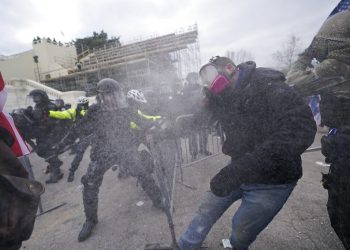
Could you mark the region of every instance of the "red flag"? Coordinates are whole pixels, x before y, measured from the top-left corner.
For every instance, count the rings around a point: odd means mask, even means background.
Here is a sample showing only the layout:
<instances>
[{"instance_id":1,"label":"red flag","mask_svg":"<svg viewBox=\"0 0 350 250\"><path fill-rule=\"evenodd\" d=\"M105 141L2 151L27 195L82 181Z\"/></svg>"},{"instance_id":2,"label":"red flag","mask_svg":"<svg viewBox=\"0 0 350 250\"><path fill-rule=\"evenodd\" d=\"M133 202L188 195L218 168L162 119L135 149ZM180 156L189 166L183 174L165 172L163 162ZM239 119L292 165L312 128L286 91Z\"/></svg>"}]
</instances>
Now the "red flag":
<instances>
[{"instance_id":1,"label":"red flag","mask_svg":"<svg viewBox=\"0 0 350 250\"><path fill-rule=\"evenodd\" d=\"M7 94L4 81L0 71L0 126L1 126L9 131L13 137L14 137L15 141L11 148L11 149L15 154L18 157L26 155L30 153L30 152L27 146L19 132L15 126L13 119L10 114L6 113L8 112L3 111L4 106L6 102Z\"/></svg>"}]
</instances>

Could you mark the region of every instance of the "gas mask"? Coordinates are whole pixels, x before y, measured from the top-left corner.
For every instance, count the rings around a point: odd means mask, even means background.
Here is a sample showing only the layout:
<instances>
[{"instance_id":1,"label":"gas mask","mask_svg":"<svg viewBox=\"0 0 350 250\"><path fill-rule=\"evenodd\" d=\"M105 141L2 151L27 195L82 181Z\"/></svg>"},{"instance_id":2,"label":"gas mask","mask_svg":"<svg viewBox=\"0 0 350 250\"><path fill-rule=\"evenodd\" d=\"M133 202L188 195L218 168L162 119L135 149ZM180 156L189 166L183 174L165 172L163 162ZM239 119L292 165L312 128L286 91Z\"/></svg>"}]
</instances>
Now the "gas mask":
<instances>
[{"instance_id":1,"label":"gas mask","mask_svg":"<svg viewBox=\"0 0 350 250\"><path fill-rule=\"evenodd\" d=\"M216 109L221 107L224 103L224 94L228 93L226 89L234 87L234 84L238 77L238 68L231 62L229 58L213 57L208 63L201 67L199 74L202 82L205 86L203 89L204 96L202 105L208 108L212 109Z\"/></svg>"},{"instance_id":2,"label":"gas mask","mask_svg":"<svg viewBox=\"0 0 350 250\"><path fill-rule=\"evenodd\" d=\"M215 64L211 63L208 63L201 68L199 73L202 81L204 85L205 85L209 88L208 89L213 96L215 96L219 94L224 90L231 84L227 76L220 72Z\"/></svg>"}]
</instances>

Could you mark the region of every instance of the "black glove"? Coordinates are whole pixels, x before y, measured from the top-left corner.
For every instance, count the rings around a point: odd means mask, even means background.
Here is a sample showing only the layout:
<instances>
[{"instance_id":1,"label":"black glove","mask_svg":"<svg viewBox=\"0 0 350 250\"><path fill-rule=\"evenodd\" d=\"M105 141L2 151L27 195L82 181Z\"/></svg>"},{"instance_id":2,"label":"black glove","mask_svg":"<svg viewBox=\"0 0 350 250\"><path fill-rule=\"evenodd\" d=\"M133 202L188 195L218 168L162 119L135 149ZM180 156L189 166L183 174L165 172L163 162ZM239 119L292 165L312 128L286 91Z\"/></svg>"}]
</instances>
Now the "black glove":
<instances>
[{"instance_id":1,"label":"black glove","mask_svg":"<svg viewBox=\"0 0 350 250\"><path fill-rule=\"evenodd\" d=\"M261 181L262 176L259 172L259 164L256 158L251 154L245 154L245 156L231 161L231 164L221 169L219 173L213 177L210 183L210 187L212 192L217 196L222 197L229 195L232 191L239 188L241 184L249 184L262 182Z\"/></svg>"},{"instance_id":2,"label":"black glove","mask_svg":"<svg viewBox=\"0 0 350 250\"><path fill-rule=\"evenodd\" d=\"M237 178L234 173L234 170L231 164L227 166L220 170L220 172L213 177L210 182L210 188L213 194L220 197L224 197L229 195L233 190L238 188L241 184Z\"/></svg>"}]
</instances>

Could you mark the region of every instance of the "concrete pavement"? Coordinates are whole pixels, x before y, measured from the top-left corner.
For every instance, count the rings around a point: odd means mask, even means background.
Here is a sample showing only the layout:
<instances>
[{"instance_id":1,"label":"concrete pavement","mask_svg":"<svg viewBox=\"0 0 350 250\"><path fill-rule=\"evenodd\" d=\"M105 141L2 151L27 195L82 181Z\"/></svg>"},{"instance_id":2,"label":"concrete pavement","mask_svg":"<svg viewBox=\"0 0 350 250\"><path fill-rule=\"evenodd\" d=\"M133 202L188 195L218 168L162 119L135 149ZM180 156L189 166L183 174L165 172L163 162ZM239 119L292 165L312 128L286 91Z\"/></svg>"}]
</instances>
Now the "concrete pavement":
<instances>
[{"instance_id":1,"label":"concrete pavement","mask_svg":"<svg viewBox=\"0 0 350 250\"><path fill-rule=\"evenodd\" d=\"M117 173L110 170L105 174L105 178L100 190L99 215L99 222L92 236L84 242L78 244L77 237L84 220L81 192L80 178L85 173L89 159L87 152L82 163L76 174L76 179L71 183L67 183L66 179L72 156L65 154L60 157L64 160L63 171L65 175L63 180L56 184L46 186L46 193L42 196L44 209L66 202L64 206L37 218L32 238L23 243L22 249L34 250L45 249L82 249L86 250L99 249L143 249L146 243L170 243L170 236L165 215L157 209L153 208L151 202L133 178L118 180ZM327 196L327 191L323 189L320 182L321 176L321 167L315 164L316 161L324 161L320 152L311 152L303 155L303 166L304 174L286 204L280 212L250 247L251 250L284 249L344 249L330 225L326 208ZM229 160L226 156L219 155L198 163L184 169L184 182L196 187L195 191L180 184L176 186L174 219L177 236L186 228L198 206L202 195L209 189L209 180ZM223 216L215 225L209 234L205 242L207 249L223 249L220 245L221 239L229 236L231 228L231 217L239 205L237 201ZM44 182L46 176L41 172L45 165L44 161L33 154L31 160L37 179ZM320 134L319 133L313 146L319 145ZM136 205L140 200L145 203L140 206Z\"/></svg>"}]
</instances>

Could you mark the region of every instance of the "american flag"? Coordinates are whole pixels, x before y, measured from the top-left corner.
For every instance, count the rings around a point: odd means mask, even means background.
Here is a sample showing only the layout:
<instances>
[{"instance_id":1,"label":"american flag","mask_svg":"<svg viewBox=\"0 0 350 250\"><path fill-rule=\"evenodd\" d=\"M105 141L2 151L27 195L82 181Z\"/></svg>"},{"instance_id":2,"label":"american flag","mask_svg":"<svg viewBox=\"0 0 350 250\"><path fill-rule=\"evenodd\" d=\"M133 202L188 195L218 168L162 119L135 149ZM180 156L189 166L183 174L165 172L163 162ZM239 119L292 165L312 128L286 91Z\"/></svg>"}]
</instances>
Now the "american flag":
<instances>
[{"instance_id":1,"label":"american flag","mask_svg":"<svg viewBox=\"0 0 350 250\"><path fill-rule=\"evenodd\" d=\"M338 4L330 14L329 17L330 17L335 14L337 13L348 9L350 5L350 0L341 0Z\"/></svg>"},{"instance_id":2,"label":"american flag","mask_svg":"<svg viewBox=\"0 0 350 250\"><path fill-rule=\"evenodd\" d=\"M6 103L7 93L5 86L5 84L0 71L0 126L8 130L15 139L15 141L11 148L11 149L17 157L22 157L20 156L28 155L30 152L27 146L22 137L17 129L11 116L11 115L4 111L3 110L5 103Z\"/></svg>"}]
</instances>

